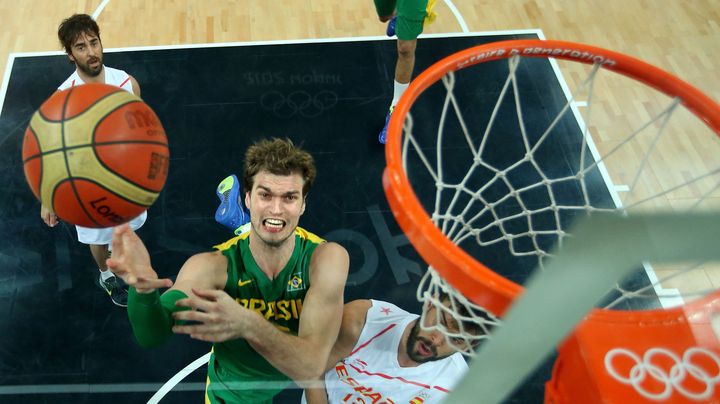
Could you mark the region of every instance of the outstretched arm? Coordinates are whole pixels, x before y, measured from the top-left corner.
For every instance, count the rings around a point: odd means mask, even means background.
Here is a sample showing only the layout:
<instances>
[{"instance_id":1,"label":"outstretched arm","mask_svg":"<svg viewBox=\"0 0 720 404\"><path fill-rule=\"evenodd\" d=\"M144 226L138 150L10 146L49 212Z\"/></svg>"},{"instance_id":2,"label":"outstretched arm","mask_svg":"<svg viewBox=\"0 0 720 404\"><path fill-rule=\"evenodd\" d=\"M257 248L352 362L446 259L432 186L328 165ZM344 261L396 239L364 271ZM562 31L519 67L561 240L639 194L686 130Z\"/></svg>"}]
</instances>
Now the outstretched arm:
<instances>
[{"instance_id":1,"label":"outstretched arm","mask_svg":"<svg viewBox=\"0 0 720 404\"><path fill-rule=\"evenodd\" d=\"M192 290L193 295L178 302L178 304L195 310L174 313L175 320L195 321L202 324L175 326L172 330L177 333L185 333L194 338L214 342L244 337L255 350L266 358L273 366L298 383L309 380L315 380L322 375L331 349L337 337L342 315L344 287L348 272L349 260L346 250L337 243L325 243L316 248L310 266L311 285L305 297L297 336L282 332L258 313L240 306L229 296L221 291Z\"/></svg>"},{"instance_id":2,"label":"outstretched arm","mask_svg":"<svg viewBox=\"0 0 720 404\"><path fill-rule=\"evenodd\" d=\"M124 282L133 287L140 293L150 293L159 288L172 286L172 281L169 279L159 279L157 274L152 267L149 254L145 246L142 241L127 223L116 227L113 231L112 248L113 253L111 257L107 259L106 263L109 269L116 275L122 278Z\"/></svg>"},{"instance_id":3,"label":"outstretched arm","mask_svg":"<svg viewBox=\"0 0 720 404\"><path fill-rule=\"evenodd\" d=\"M224 284L223 274L227 264L224 257L218 253L208 253L192 256L181 268L175 285L168 279L159 279L151 264L149 254L139 237L125 224L113 230L113 255L107 262L109 268L131 286L128 304L128 314L137 342L144 347L150 347L162 344L171 334L171 328L174 323L172 313L186 308L175 306L176 301L187 297L192 286L211 288ZM157 288L174 286L161 296Z\"/></svg>"}]
</instances>

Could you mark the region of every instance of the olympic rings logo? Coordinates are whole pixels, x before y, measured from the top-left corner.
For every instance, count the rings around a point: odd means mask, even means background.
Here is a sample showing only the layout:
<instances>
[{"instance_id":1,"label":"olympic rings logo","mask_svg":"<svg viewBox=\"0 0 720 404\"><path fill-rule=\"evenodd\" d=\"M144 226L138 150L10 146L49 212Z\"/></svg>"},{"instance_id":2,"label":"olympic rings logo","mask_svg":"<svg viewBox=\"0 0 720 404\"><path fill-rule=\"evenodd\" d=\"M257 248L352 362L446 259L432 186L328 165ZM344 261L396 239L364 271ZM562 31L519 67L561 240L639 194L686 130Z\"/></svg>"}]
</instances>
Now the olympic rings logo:
<instances>
[{"instance_id":1,"label":"olympic rings logo","mask_svg":"<svg viewBox=\"0 0 720 404\"><path fill-rule=\"evenodd\" d=\"M662 348L651 348L641 357L632 351L622 348L616 348L609 351L605 356L604 361L605 367L609 374L621 383L633 386L637 392L646 398L653 400L666 400L675 390L685 397L696 400L706 400L713 396L716 384L720 381L720 358L712 351L698 347L687 348L681 359L675 352ZM615 367L614 360L618 357L629 357L634 363L627 376L620 374ZM658 393L648 391L642 384L648 376L664 386L663 390ZM705 386L703 391L692 391L682 384L687 377L693 378ZM716 370L710 372L697 364L697 358L702 358L706 363L708 359L715 363ZM663 357L670 360L673 364L668 374L665 369L657 365L657 359Z\"/></svg>"},{"instance_id":2,"label":"olympic rings logo","mask_svg":"<svg viewBox=\"0 0 720 404\"><path fill-rule=\"evenodd\" d=\"M260 104L264 109L272 111L275 115L281 118L289 118L297 114L307 118L313 118L319 116L325 111L330 109L336 105L338 100L337 94L331 91L323 90L314 95L304 91L295 91L287 95L277 91L271 91L266 93L261 96Z\"/></svg>"}]
</instances>

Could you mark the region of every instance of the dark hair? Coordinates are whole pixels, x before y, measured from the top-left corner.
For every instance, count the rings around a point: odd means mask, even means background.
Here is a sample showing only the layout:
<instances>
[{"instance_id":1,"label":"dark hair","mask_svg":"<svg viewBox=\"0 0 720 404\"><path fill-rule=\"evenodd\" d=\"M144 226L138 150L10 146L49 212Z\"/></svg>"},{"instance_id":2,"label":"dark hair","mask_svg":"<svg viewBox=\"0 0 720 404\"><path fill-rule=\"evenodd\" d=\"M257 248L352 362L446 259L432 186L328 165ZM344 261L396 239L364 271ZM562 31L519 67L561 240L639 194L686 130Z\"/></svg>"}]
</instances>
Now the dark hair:
<instances>
[{"instance_id":1,"label":"dark hair","mask_svg":"<svg viewBox=\"0 0 720 404\"><path fill-rule=\"evenodd\" d=\"M58 38L66 53L71 54L72 43L83 33L89 33L95 35L100 39L100 30L98 25L92 17L86 14L75 14L70 17L62 21L58 29Z\"/></svg>"},{"instance_id":2,"label":"dark hair","mask_svg":"<svg viewBox=\"0 0 720 404\"><path fill-rule=\"evenodd\" d=\"M470 334L477 336L484 335L493 328L492 325L493 320L488 313L481 309L468 306L450 296L447 292L440 290L438 293L438 299L441 303L447 301L452 303L453 299L455 303L455 313L460 316L454 316L464 331ZM476 319L475 321L467 320L461 320L470 318ZM480 325L481 321L484 325L484 327Z\"/></svg>"},{"instance_id":3,"label":"dark hair","mask_svg":"<svg viewBox=\"0 0 720 404\"><path fill-rule=\"evenodd\" d=\"M300 174L304 181L302 190L303 198L307 196L316 176L316 169L313 157L307 152L294 145L292 140L274 138L258 141L247 149L245 156L243 182L244 191L249 193L252 189L254 176L261 171L265 170L275 175L283 175Z\"/></svg>"}]
</instances>

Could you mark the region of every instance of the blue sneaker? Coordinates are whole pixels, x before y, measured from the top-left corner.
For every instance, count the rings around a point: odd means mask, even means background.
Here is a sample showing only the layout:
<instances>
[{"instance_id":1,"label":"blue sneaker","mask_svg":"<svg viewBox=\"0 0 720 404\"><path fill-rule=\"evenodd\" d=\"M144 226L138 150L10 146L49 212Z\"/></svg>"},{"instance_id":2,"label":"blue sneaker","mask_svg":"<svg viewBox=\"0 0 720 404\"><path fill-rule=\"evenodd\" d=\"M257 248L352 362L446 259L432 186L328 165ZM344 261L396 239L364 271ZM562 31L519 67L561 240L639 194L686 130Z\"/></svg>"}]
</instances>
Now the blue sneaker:
<instances>
[{"instance_id":1,"label":"blue sneaker","mask_svg":"<svg viewBox=\"0 0 720 404\"><path fill-rule=\"evenodd\" d=\"M396 22L397 16L394 16L389 20L386 31L386 36L391 37L395 36L396 32L395 33Z\"/></svg>"},{"instance_id":2,"label":"blue sneaker","mask_svg":"<svg viewBox=\"0 0 720 404\"><path fill-rule=\"evenodd\" d=\"M380 133L378 137L379 142L384 145L387 141L387 132L391 115L393 111L394 107L391 107L387 114L384 126Z\"/></svg>"},{"instance_id":3,"label":"blue sneaker","mask_svg":"<svg viewBox=\"0 0 720 404\"><path fill-rule=\"evenodd\" d=\"M216 190L216 193L221 202L215 213L215 219L217 222L239 234L237 231L244 225L249 222L250 218L249 214L243 209L240 197L240 187L238 179L235 175L230 175L220 182Z\"/></svg>"}]
</instances>

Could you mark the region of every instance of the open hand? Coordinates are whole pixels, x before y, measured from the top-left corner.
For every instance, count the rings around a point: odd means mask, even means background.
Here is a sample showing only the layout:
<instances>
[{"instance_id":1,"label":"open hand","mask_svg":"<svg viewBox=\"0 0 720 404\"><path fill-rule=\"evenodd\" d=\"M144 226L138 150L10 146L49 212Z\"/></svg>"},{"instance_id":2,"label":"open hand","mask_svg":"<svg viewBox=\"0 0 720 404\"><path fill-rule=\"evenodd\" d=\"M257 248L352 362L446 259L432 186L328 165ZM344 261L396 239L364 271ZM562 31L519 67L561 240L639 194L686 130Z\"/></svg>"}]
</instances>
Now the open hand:
<instances>
[{"instance_id":1,"label":"open hand","mask_svg":"<svg viewBox=\"0 0 720 404\"><path fill-rule=\"evenodd\" d=\"M172 281L169 279L158 279L157 273L152 268L148 251L140 239L130 227L127 223L115 228L113 232L112 247L112 256L106 262L109 269L116 275L122 278L124 282L133 287L140 293L148 293L158 288L167 288L172 286Z\"/></svg>"},{"instance_id":2,"label":"open hand","mask_svg":"<svg viewBox=\"0 0 720 404\"><path fill-rule=\"evenodd\" d=\"M41 205L40 215L42 220L47 226L52 227L56 226L59 222L57 217L55 213L44 205Z\"/></svg>"},{"instance_id":3,"label":"open hand","mask_svg":"<svg viewBox=\"0 0 720 404\"><path fill-rule=\"evenodd\" d=\"M177 325L173 327L173 332L179 334L188 334L191 338L211 342L221 342L244 337L245 332L250 329L254 320L261 317L255 312L247 309L240 305L224 291L216 290L199 290L192 288L193 295L177 301L176 306L190 307L191 311L180 311L173 313L174 319L194 322L197 324L185 325Z\"/></svg>"}]
</instances>

